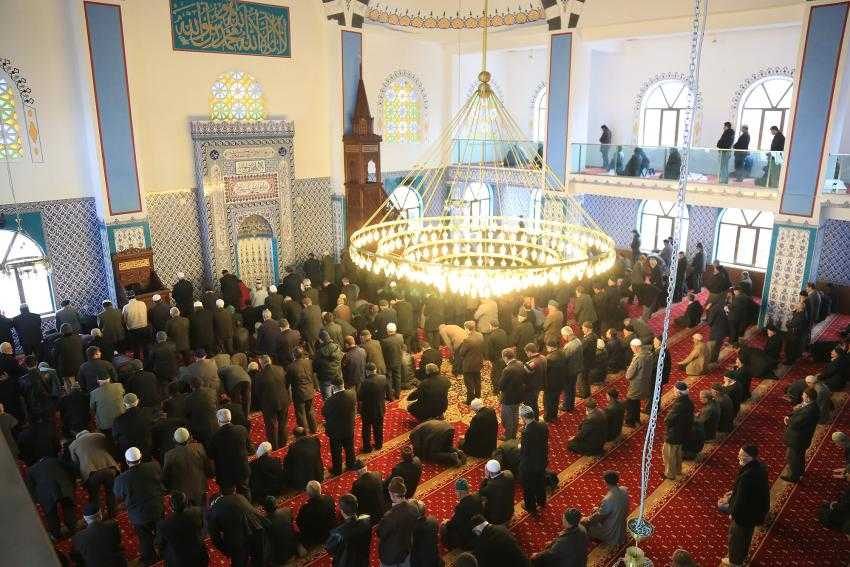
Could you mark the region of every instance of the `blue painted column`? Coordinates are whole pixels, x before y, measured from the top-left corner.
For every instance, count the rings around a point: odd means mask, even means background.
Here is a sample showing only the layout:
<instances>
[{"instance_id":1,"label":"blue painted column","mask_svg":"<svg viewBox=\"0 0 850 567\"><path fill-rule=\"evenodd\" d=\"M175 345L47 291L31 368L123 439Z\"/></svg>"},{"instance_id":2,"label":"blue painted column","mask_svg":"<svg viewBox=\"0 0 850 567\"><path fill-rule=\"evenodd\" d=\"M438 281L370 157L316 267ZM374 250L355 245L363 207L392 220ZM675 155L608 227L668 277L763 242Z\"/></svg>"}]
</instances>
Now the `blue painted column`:
<instances>
[{"instance_id":1,"label":"blue painted column","mask_svg":"<svg viewBox=\"0 0 850 567\"><path fill-rule=\"evenodd\" d=\"M94 191L101 217L101 237L103 241L104 268L108 279L104 283L112 298L116 299L111 259L113 254L132 248L148 248L152 246L149 227L145 214L137 163L126 56L121 5L86 0L83 5L88 51L96 113L96 132L99 144L103 181L100 191Z\"/></svg>"},{"instance_id":2,"label":"blue painted column","mask_svg":"<svg viewBox=\"0 0 850 567\"><path fill-rule=\"evenodd\" d=\"M565 179L567 167L570 99L570 83L572 67L573 35L570 31L550 34L549 55L550 59L548 89L548 103L545 157L548 165L561 181Z\"/></svg>"},{"instance_id":3,"label":"blue painted column","mask_svg":"<svg viewBox=\"0 0 850 567\"><path fill-rule=\"evenodd\" d=\"M106 196L106 210L110 216L143 212L136 159L132 117L125 54L121 6L86 1L84 5L90 58Z\"/></svg>"},{"instance_id":4,"label":"blue painted column","mask_svg":"<svg viewBox=\"0 0 850 567\"><path fill-rule=\"evenodd\" d=\"M799 67L792 125L785 149L784 186L779 213L809 218L815 215L815 205L819 188L821 184L829 146L828 139L831 117L837 102L836 95L840 88L839 66L842 58L842 51L846 51L846 30L850 1L808 6L808 17L805 24L801 48L802 54Z\"/></svg>"},{"instance_id":5,"label":"blue painted column","mask_svg":"<svg viewBox=\"0 0 850 567\"><path fill-rule=\"evenodd\" d=\"M823 184L833 134L832 126L839 107L848 103L840 100L843 61L848 55L848 35L847 30L850 1L826 3L807 3L798 60L798 72L792 122L786 140L781 201L773 232L770 255L763 292L760 323L770 320L781 325L788 321L793 305L799 301L799 292L816 277L816 261L819 256L818 221L820 214L819 192Z\"/></svg>"},{"instance_id":6,"label":"blue painted column","mask_svg":"<svg viewBox=\"0 0 850 567\"><path fill-rule=\"evenodd\" d=\"M363 48L362 47L362 33L348 30L341 30L341 45L342 77L343 111L343 134L349 134L352 130L352 121L356 104L359 82L361 77Z\"/></svg>"}]
</instances>

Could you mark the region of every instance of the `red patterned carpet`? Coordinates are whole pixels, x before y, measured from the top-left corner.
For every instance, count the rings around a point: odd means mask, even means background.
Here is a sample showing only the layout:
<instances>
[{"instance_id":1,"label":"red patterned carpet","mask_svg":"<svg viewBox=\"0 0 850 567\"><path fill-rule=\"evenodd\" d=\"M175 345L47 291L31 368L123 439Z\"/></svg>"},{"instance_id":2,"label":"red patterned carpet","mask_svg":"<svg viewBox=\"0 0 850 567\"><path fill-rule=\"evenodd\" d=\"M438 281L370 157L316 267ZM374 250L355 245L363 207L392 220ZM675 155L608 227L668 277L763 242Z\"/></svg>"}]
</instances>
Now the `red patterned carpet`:
<instances>
[{"instance_id":1,"label":"red patterned carpet","mask_svg":"<svg viewBox=\"0 0 850 567\"><path fill-rule=\"evenodd\" d=\"M753 544L752 565L844 565L850 557L850 543L842 534L823 529L814 517L821 500L838 496L844 481L831 479L831 469L839 466L843 456L829 440L830 431L850 428L850 404L843 395L830 428L820 427L809 456L811 460L804 481L785 490L777 479L785 460L781 419L791 408L782 397L785 384L814 371L819 366L805 361L790 369L782 380L754 380L755 397L742 408L736 428L723 442L707 444L696 463L686 463L683 478L676 483L662 480L663 410L672 400L669 390L676 380L686 379L674 364L689 352L693 332L705 332L705 327L689 330L672 327L669 346L675 368L665 391L654 450L647 513L657 532L641 545L656 565L665 565L675 548L687 548L703 566L716 565L725 554L727 518L715 511L716 500L730 487L737 467L736 454L742 443L757 442L775 484L771 526L757 532ZM632 507L637 508L640 477L640 459L646 428L646 419L634 430L624 430L624 436L611 445L604 457L582 457L566 450L566 440L574 434L583 415L580 404L573 413L562 413L550 429L550 468L559 474L561 484L539 516L531 517L521 509L521 488L517 490L515 515L510 527L530 554L544 548L560 531L560 515L567 506L576 506L588 514L604 495L601 472L616 468L632 497ZM453 482L461 475L476 489L483 479L483 461L471 458L465 466L453 470L426 463L417 497L425 502L429 512L441 520L450 517L456 501ZM381 451L359 456L373 469L385 475L400 458L400 453L415 422L405 412L401 401L390 405L385 422L385 446ZM463 434L472 412L463 404L463 383L454 383L447 418L454 423L459 435ZM735 351L724 349L720 366L705 376L687 378L694 401L699 406L697 393L720 379ZM348 472L323 482L324 491L336 498L349 490L355 474ZM818 330L820 339L832 339L850 321L849 317L834 317ZM124 513L118 515L128 557L137 557L137 543ZM592 551L590 565L613 565L622 551L598 548ZM625 393L625 380L621 374L609 376L606 388L595 388L593 396L604 405L604 391L612 386ZM329 567L331 559L318 548L296 564ZM303 494L284 494L280 501L296 513L306 498ZM252 414L252 440L259 443L264 437L261 416ZM497 406L485 375L484 396L488 405ZM212 564L226 566L229 561L211 548ZM327 440L321 435L324 463L331 464ZM656 314L649 323L657 333L661 328L661 313ZM757 333L748 340L754 345L763 344L763 337ZM69 544L65 540L57 546L66 552ZM85 502L84 492L78 491L79 502ZM684 308L677 304L674 316ZM322 402L317 398L317 416ZM371 564L378 565L376 552Z\"/></svg>"}]
</instances>

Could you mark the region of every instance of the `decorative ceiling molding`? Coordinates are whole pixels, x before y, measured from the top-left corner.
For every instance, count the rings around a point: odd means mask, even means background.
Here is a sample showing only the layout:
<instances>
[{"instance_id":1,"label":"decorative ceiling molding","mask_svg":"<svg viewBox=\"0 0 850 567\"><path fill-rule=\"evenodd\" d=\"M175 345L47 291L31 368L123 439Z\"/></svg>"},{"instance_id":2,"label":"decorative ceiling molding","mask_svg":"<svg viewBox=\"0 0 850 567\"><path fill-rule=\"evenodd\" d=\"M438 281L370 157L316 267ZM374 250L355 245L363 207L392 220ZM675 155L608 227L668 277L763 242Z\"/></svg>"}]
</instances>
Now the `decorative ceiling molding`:
<instances>
[{"instance_id":1,"label":"decorative ceiling molding","mask_svg":"<svg viewBox=\"0 0 850 567\"><path fill-rule=\"evenodd\" d=\"M739 116L739 106L742 98L747 91L754 85L768 78L789 78L794 80L796 71L794 66L768 66L752 74L739 83L730 101L730 111L729 116L732 116L736 122Z\"/></svg>"},{"instance_id":2,"label":"decorative ceiling molding","mask_svg":"<svg viewBox=\"0 0 850 567\"><path fill-rule=\"evenodd\" d=\"M471 10L453 12L416 9L393 5L391 0L386 3L373 2L373 0L322 0L327 19L343 26L362 28L364 20L387 25L420 29L455 30L483 28L485 24L490 27L501 27L541 22L545 20L550 31L568 30L576 28L587 0L530 0L527 5L517 4L508 8L497 9L488 13L487 17L482 13L475 13Z\"/></svg>"},{"instance_id":3,"label":"decorative ceiling molding","mask_svg":"<svg viewBox=\"0 0 850 567\"><path fill-rule=\"evenodd\" d=\"M32 94L32 89L28 86L26 78L22 76L19 68L15 67L10 59L6 58L0 58L0 69L5 72L16 86L22 101L25 106L35 106L35 99Z\"/></svg>"},{"instance_id":4,"label":"decorative ceiling molding","mask_svg":"<svg viewBox=\"0 0 850 567\"><path fill-rule=\"evenodd\" d=\"M483 13L474 13L469 9L465 14L460 12L436 14L432 11L417 10L416 12L390 5L378 4L368 8L367 17L370 21L389 25L422 29L457 30L483 28L486 22L489 27L499 27L524 24L543 21L546 14L539 0L535 0L526 7L511 8L506 11L493 11L486 19Z\"/></svg>"}]
</instances>

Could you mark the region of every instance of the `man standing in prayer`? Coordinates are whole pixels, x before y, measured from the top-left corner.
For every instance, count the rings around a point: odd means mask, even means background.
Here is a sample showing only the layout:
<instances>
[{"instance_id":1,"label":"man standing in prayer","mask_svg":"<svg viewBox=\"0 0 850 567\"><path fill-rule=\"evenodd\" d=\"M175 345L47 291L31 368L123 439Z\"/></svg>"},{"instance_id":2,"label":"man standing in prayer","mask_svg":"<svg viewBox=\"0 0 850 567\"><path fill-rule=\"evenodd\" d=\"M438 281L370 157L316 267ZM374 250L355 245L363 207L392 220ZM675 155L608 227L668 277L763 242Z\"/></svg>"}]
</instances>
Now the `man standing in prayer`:
<instances>
[{"instance_id":1,"label":"man standing in prayer","mask_svg":"<svg viewBox=\"0 0 850 567\"><path fill-rule=\"evenodd\" d=\"M520 416L524 425L521 441L519 471L524 493L524 506L527 512L534 514L538 513L538 508L544 506L546 502L545 479L549 448L549 432L547 424L538 420L533 409L523 404L520 408Z\"/></svg>"},{"instance_id":2,"label":"man standing in prayer","mask_svg":"<svg viewBox=\"0 0 850 567\"><path fill-rule=\"evenodd\" d=\"M738 451L739 470L732 490L728 495L728 506L731 519L728 537L728 556L722 559L722 564L737 567L743 565L746 560L755 527L763 524L770 507L770 484L768 479L766 466L758 459L758 447L754 445L745 445Z\"/></svg>"},{"instance_id":3,"label":"man standing in prayer","mask_svg":"<svg viewBox=\"0 0 850 567\"><path fill-rule=\"evenodd\" d=\"M687 384L679 381L675 386L676 398L664 419L665 429L665 440L662 450L662 454L665 467L664 477L669 480L676 480L681 473L682 463L682 445L689 438L693 425L693 403L689 396Z\"/></svg>"}]
</instances>

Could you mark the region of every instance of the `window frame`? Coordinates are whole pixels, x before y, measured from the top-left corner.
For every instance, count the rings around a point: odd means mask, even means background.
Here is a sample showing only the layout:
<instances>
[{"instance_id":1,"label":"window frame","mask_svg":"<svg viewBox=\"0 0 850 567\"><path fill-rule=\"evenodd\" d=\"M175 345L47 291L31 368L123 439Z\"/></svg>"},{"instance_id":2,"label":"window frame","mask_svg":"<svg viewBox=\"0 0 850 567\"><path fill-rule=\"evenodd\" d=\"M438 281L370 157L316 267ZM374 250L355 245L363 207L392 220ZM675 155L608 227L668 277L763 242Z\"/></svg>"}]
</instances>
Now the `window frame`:
<instances>
[{"instance_id":1,"label":"window frame","mask_svg":"<svg viewBox=\"0 0 850 567\"><path fill-rule=\"evenodd\" d=\"M26 238L38 251L40 256L16 260L12 260L8 265L8 273L14 277L14 282L18 292L18 303L14 308L17 312L13 315L12 311L2 309L5 315L10 318L19 313L20 305L25 304L31 307L31 312L44 316L50 316L56 312L56 304L52 278L49 272L45 272L44 278L47 288L49 303L47 310L43 311L35 311L32 301L27 301L24 280L21 276L22 269L29 268L46 259L45 251L38 242L23 231L6 229L0 229L0 232L6 232L14 234L0 257L0 261L5 262L10 254L15 243L20 238Z\"/></svg>"},{"instance_id":2,"label":"window frame","mask_svg":"<svg viewBox=\"0 0 850 567\"><path fill-rule=\"evenodd\" d=\"M380 125L384 143L391 144L420 144L426 142L424 130L424 114L426 109L424 88L416 78L406 74L401 74L393 77L384 83L380 97L381 101L380 110L381 116ZM416 100L411 102L417 109L416 118L405 118L404 123L408 125L415 124L416 128L413 139L398 139L400 134L388 132L388 126L391 122L387 118L387 109L388 103L392 102L387 95L395 90L399 84L409 84L412 92L417 94Z\"/></svg>"},{"instance_id":3,"label":"window frame","mask_svg":"<svg viewBox=\"0 0 850 567\"><path fill-rule=\"evenodd\" d=\"M784 131L791 111L791 101L794 95L795 82L793 77L785 75L771 75L760 79L747 87L740 99L737 111L738 126L747 125L751 136L751 149L763 151L769 150L772 138L764 135L766 127L775 125L779 127L780 131ZM773 102L765 86L769 81L780 80L787 82L786 88L776 103ZM771 107L757 106L747 107L748 102L755 92L761 89L765 98L771 103ZM759 123L755 130L752 124L744 122L744 115L745 111L759 111ZM765 124L767 113L779 112L781 117L778 124L773 121L769 124ZM777 106L787 95L789 100L787 107Z\"/></svg>"},{"instance_id":4,"label":"window frame","mask_svg":"<svg viewBox=\"0 0 850 567\"><path fill-rule=\"evenodd\" d=\"M236 69L219 74L212 83L208 90L209 119L213 122L228 123L244 123L259 122L268 118L267 102L263 86L252 74ZM232 87L238 83L244 87L245 95L245 117L237 117L234 111L235 100L230 100L225 109L216 109L217 104L221 101L225 101L229 98L233 99ZM216 93L221 86L225 89L224 96L220 96ZM253 88L259 93L256 98L250 94ZM251 106L258 107L252 111Z\"/></svg>"},{"instance_id":5,"label":"window frame","mask_svg":"<svg viewBox=\"0 0 850 567\"><path fill-rule=\"evenodd\" d=\"M687 102L693 94L687 84L679 79L666 79L655 82L647 89L641 102L640 119L640 135L641 145L648 147L681 147L682 139L684 132L684 122L691 107ZM674 144L663 144L665 116L675 114L674 139ZM647 140L647 127L648 111L658 111L658 117L657 140ZM662 87L675 83L681 87L672 103L668 99ZM648 101L654 94L659 91L667 106L649 106ZM685 95L686 106L675 106L676 102Z\"/></svg>"},{"instance_id":6,"label":"window frame","mask_svg":"<svg viewBox=\"0 0 850 567\"><path fill-rule=\"evenodd\" d=\"M416 189L409 185L400 184L393 189L389 196L389 201L398 214L398 218L403 218L408 220L421 219L424 213L423 209L424 207L422 197ZM407 195L414 195L416 202L416 207L408 207L402 208L398 206L400 200L395 195L402 187L407 193ZM411 217L407 213L407 211L411 211L416 209L416 215ZM407 198L400 204L406 204Z\"/></svg>"},{"instance_id":7,"label":"window frame","mask_svg":"<svg viewBox=\"0 0 850 567\"><path fill-rule=\"evenodd\" d=\"M22 122L21 118L25 116L23 104L18 95L15 83L9 75L0 70L0 79L5 83L11 105L11 117L12 125L7 125L2 121L0 121L0 128L10 128L14 133L17 138L20 147L18 155L8 155L8 161L17 161L25 159L28 142L28 137L25 133L25 128ZM0 160L5 160L7 152L10 145L2 135L2 130L0 130Z\"/></svg>"},{"instance_id":8,"label":"window frame","mask_svg":"<svg viewBox=\"0 0 850 567\"><path fill-rule=\"evenodd\" d=\"M676 229L677 215L675 209L676 205L676 201L644 200L639 207L637 221L637 229L641 236L641 252L645 254L655 254L656 249L660 251L664 246L655 247L659 243L659 219L670 219L671 223L671 232L669 236L663 236L660 241L663 246L663 239L672 237ZM673 252L686 251L689 232L689 222L690 218L688 205L684 204L685 209L684 222L682 229L682 238L679 243L679 250ZM654 237L654 241L651 248L646 247L647 240L645 232L644 217L653 217L655 224L653 233ZM663 214L658 214L654 212L646 212L647 204L656 202L660 207Z\"/></svg>"},{"instance_id":9,"label":"window frame","mask_svg":"<svg viewBox=\"0 0 850 567\"><path fill-rule=\"evenodd\" d=\"M541 85L535 96L532 108L532 124L531 139L536 142L545 144L547 131L548 109L548 85ZM542 130L542 137L540 134Z\"/></svg>"},{"instance_id":10,"label":"window frame","mask_svg":"<svg viewBox=\"0 0 850 567\"><path fill-rule=\"evenodd\" d=\"M488 183L475 181L464 184L460 199L464 202L465 216L478 219L485 219L493 216L493 192L492 188ZM467 191L473 192L472 186L483 187L487 193L486 197L482 197L473 195L472 199L467 199ZM486 202L486 215L481 215L481 209ZM472 214L473 206L477 206L478 214Z\"/></svg>"},{"instance_id":11,"label":"window frame","mask_svg":"<svg viewBox=\"0 0 850 567\"><path fill-rule=\"evenodd\" d=\"M716 234L714 256L726 265L751 271L766 272L769 261L769 251L763 267L756 264L760 240L765 237L769 248L772 240L773 228L775 224L775 215L769 211L754 209L744 209L732 207L724 208L718 216ZM724 226L735 227L735 243L732 249L732 260L723 259L719 258L719 253L721 240L719 237ZM739 246L741 242L741 229L748 229L756 231L750 256L751 264L737 262L739 255ZM733 222L724 222L724 218L731 211L740 211L747 225ZM754 224L764 213L772 217L770 227L761 227ZM746 212L755 212L756 214L751 220L747 220ZM762 235L762 231L766 231L766 235Z\"/></svg>"}]
</instances>

